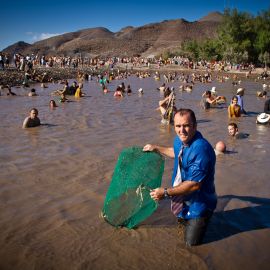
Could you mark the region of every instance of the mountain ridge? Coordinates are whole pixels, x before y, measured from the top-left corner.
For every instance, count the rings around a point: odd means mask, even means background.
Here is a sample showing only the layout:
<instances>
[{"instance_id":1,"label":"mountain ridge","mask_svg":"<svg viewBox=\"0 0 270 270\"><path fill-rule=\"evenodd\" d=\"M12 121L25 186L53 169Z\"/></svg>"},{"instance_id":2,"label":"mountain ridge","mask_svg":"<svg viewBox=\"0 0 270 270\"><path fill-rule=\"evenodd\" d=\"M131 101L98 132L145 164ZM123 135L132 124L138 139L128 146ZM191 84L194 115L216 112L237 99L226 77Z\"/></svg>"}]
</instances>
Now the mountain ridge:
<instances>
[{"instance_id":1,"label":"mountain ridge","mask_svg":"<svg viewBox=\"0 0 270 270\"><path fill-rule=\"evenodd\" d=\"M214 38L217 34L217 28L224 16L218 12L212 12L197 21L189 22L183 19L164 20L160 22L150 23L139 27L127 26L116 32L112 32L108 29L104 27L99 27L82 29L74 32L69 32L30 44L23 42L18 42L5 48L2 52L10 54L19 53L24 55L33 53L41 55L50 55L73 56L78 54L91 57L98 56L128 56L141 55L145 56L150 55L156 55L168 49L173 50L179 48L184 40L195 40L200 41L207 38Z\"/></svg>"}]
</instances>

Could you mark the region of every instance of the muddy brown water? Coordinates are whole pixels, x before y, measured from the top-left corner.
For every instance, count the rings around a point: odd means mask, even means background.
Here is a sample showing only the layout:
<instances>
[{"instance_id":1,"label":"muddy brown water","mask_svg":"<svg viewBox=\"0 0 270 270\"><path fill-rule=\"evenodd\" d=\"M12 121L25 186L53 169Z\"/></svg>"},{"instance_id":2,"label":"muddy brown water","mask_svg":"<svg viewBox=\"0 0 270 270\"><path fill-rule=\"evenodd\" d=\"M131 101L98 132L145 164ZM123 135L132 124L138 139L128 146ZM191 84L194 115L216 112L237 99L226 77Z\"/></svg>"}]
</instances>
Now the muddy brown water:
<instances>
[{"instance_id":1,"label":"muddy brown water","mask_svg":"<svg viewBox=\"0 0 270 270\"><path fill-rule=\"evenodd\" d=\"M35 97L26 96L29 89L15 88L11 89L19 95L12 97L1 95L0 100L1 125L0 140L0 160L0 269L166 269L269 269L270 231L270 183L269 179L270 127L255 125L256 115L262 111L264 101L256 98L256 91L262 90L262 82L244 81L240 84L246 88L244 99L248 114L237 121L241 131L250 134L247 139L239 140L230 139L227 134L227 108L214 108L205 112L200 105L200 99L202 92L216 85L218 93L230 99L237 89L230 82L205 84L197 83L191 93L178 91L179 81L168 85L176 87L176 107L188 107L195 111L198 121L198 128L213 146L219 140L224 140L230 153L217 158L215 183L218 196L218 206L209 226L203 245L191 248L185 247L178 238L177 222L170 212L169 202L162 201L154 214L133 230L115 228L108 224L99 216L118 156L123 148L135 145L142 146L149 142L166 146L171 145L175 135L173 127L161 125L159 113L155 110L161 95L156 89L163 82L156 82L152 78L140 79L132 76L124 80L110 82L109 87L112 91L123 81L131 86L133 94L122 99L115 99L112 92L104 95L96 81L84 82L84 90L87 96L78 100L71 97L69 103L58 103L58 107L52 111L48 106L51 92L63 86L55 84L48 84L48 88L43 89L38 85L34 85L39 96ZM23 130L21 126L31 107L38 108L42 126L35 128ZM163 184L169 186L173 163L173 160L166 159ZM144 90L144 96L139 96L137 90L141 86Z\"/></svg>"}]
</instances>

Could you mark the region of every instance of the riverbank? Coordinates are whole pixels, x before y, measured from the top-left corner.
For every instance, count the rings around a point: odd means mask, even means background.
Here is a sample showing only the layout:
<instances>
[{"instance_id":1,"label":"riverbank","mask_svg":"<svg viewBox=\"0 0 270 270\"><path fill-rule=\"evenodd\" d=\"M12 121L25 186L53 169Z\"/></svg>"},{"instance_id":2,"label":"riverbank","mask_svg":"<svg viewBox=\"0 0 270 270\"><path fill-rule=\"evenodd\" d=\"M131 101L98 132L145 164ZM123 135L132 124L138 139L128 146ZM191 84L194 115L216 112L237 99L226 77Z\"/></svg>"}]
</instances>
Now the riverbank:
<instances>
[{"instance_id":1,"label":"riverbank","mask_svg":"<svg viewBox=\"0 0 270 270\"><path fill-rule=\"evenodd\" d=\"M36 76L41 76L45 73L47 74L46 77L51 81L59 81L67 79L73 79L78 77L79 72L87 74L96 75L106 71L108 72L112 72L112 70L105 67L101 67L97 69L89 67L79 68L64 68L54 67L44 68L39 67L35 68ZM190 69L184 68L174 65L170 65L162 66L159 68L153 65L149 67L143 66L131 67L124 64L118 64L114 67L113 72L118 72L118 69L123 72L135 73L143 71L143 72L147 71L153 73L157 71L161 73L173 72L196 73L203 73L207 71L204 69ZM21 71L14 68L9 68L4 70L0 70L0 86L4 86L8 85L12 87L13 86L21 86L23 83L25 75L25 71ZM241 70L232 70L230 71L211 71L212 74L217 75L228 75L237 74L238 77L246 77L247 70L239 71ZM253 70L248 77L256 79L263 72L264 68L258 68Z\"/></svg>"}]
</instances>

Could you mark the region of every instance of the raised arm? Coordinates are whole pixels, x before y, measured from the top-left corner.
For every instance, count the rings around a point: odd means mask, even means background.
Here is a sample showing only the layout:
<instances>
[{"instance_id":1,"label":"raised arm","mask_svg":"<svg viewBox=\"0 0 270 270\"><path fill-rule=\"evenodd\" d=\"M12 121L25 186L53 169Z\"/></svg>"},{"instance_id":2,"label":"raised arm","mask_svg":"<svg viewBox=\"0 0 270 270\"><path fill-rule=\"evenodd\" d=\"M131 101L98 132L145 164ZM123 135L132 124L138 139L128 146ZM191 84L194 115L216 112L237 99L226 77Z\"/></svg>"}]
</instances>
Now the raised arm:
<instances>
[{"instance_id":1,"label":"raised arm","mask_svg":"<svg viewBox=\"0 0 270 270\"><path fill-rule=\"evenodd\" d=\"M213 104L215 104L218 99L219 101L220 97L219 95L217 98L216 96L216 98L212 100L209 98L206 99L208 103Z\"/></svg>"},{"instance_id":2,"label":"raised arm","mask_svg":"<svg viewBox=\"0 0 270 270\"><path fill-rule=\"evenodd\" d=\"M170 98L170 96L169 96L164 99L160 101L159 102L159 106L161 106L165 104L166 104L166 103Z\"/></svg>"}]
</instances>

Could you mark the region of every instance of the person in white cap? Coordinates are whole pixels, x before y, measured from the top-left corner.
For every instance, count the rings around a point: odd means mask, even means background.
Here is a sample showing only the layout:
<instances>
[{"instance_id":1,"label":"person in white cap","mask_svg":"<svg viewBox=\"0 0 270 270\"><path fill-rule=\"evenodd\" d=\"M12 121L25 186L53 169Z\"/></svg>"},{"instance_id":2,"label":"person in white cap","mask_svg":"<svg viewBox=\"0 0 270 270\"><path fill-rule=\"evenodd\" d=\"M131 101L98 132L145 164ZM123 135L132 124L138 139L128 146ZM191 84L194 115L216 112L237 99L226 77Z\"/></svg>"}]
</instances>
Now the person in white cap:
<instances>
[{"instance_id":1,"label":"person in white cap","mask_svg":"<svg viewBox=\"0 0 270 270\"><path fill-rule=\"evenodd\" d=\"M244 90L246 89L242 88L238 88L237 92L238 104L241 108L241 113L246 114L246 111L244 109L244 100L243 102Z\"/></svg>"},{"instance_id":2,"label":"person in white cap","mask_svg":"<svg viewBox=\"0 0 270 270\"><path fill-rule=\"evenodd\" d=\"M218 96L216 97L214 96L213 96L211 91L207 90L209 91L204 92L202 96L204 98L203 103L204 110L205 109L210 109L211 105L216 105L218 100L222 97Z\"/></svg>"}]
</instances>

